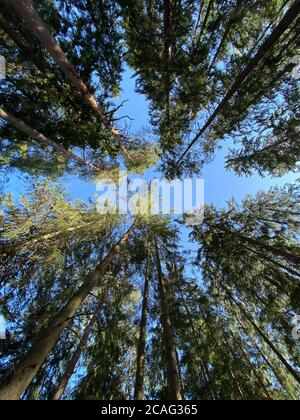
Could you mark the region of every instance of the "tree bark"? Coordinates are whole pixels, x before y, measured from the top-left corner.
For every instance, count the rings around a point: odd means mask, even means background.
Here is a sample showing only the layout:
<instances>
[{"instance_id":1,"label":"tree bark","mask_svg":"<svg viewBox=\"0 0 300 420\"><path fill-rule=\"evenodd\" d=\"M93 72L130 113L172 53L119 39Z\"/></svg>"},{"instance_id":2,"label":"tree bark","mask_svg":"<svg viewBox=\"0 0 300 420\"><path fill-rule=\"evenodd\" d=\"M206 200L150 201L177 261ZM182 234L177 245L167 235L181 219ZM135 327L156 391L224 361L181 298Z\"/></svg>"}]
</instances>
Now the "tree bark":
<instances>
[{"instance_id":1,"label":"tree bark","mask_svg":"<svg viewBox=\"0 0 300 420\"><path fill-rule=\"evenodd\" d=\"M209 0L208 8L207 9L203 23L201 28L200 33L198 37L198 39L197 46L201 40L203 34L205 29L211 12L213 7L214 0ZM203 4L204 6L204 1Z\"/></svg>"},{"instance_id":2,"label":"tree bark","mask_svg":"<svg viewBox=\"0 0 300 420\"><path fill-rule=\"evenodd\" d=\"M69 234L78 231L87 227L88 226L93 226L96 222L90 222L90 223L79 225L54 232L42 235L36 238L31 239L20 243L4 246L0 246L0 257L6 254L14 253L19 250L26 248L30 248L37 244L41 244L43 247L45 242L55 239L60 236L64 234Z\"/></svg>"},{"instance_id":3,"label":"tree bark","mask_svg":"<svg viewBox=\"0 0 300 420\"><path fill-rule=\"evenodd\" d=\"M207 326L208 331L211 337L217 348L219 348L220 352L224 355L226 354L223 347L220 344L217 340L212 332L211 332L209 324L207 317L204 312L200 305L199 307L200 311ZM234 373L231 368L232 367L228 367L228 371L230 376L231 377L240 396L243 401L245 398L244 393L240 386L238 381Z\"/></svg>"},{"instance_id":4,"label":"tree bark","mask_svg":"<svg viewBox=\"0 0 300 420\"><path fill-rule=\"evenodd\" d=\"M300 13L300 0L296 0L280 22L260 48L256 55L253 57L245 68L239 75L219 105L208 120L189 145L183 154L179 159L176 164L179 165L190 150L207 130L215 120L232 98L243 85L257 66L281 37L290 27Z\"/></svg>"},{"instance_id":5,"label":"tree bark","mask_svg":"<svg viewBox=\"0 0 300 420\"><path fill-rule=\"evenodd\" d=\"M229 329L230 333L241 352L245 360L253 374L257 380L257 381L268 400L273 400L261 376L258 372L256 368L251 361L249 357L245 351L241 342L239 338L238 339L229 327Z\"/></svg>"},{"instance_id":6,"label":"tree bark","mask_svg":"<svg viewBox=\"0 0 300 420\"><path fill-rule=\"evenodd\" d=\"M77 73L75 68L69 61L63 52L61 48L56 42L39 14L30 0L8 0L17 11L22 19L26 22L27 26L31 30L68 78L94 112L98 118L108 131L114 136L118 143L120 148L124 155L128 160L132 161L131 157L123 144L123 139L118 129L114 127L101 108L94 95L92 95L86 85Z\"/></svg>"},{"instance_id":7,"label":"tree bark","mask_svg":"<svg viewBox=\"0 0 300 420\"><path fill-rule=\"evenodd\" d=\"M287 370L300 385L300 376L298 372L292 367L286 359L270 340L257 324L255 323L242 306L233 296L225 286L221 283L219 283L222 288L226 293L229 299L236 305L258 334L265 342L275 354L281 362L286 368Z\"/></svg>"},{"instance_id":8,"label":"tree bark","mask_svg":"<svg viewBox=\"0 0 300 420\"><path fill-rule=\"evenodd\" d=\"M97 319L99 315L99 311L101 308L102 303L98 305L96 310L90 321L85 329L80 341L61 379L57 387L53 396L52 400L61 400L62 397L66 389L70 379L74 372L84 347L86 344L89 336Z\"/></svg>"},{"instance_id":9,"label":"tree bark","mask_svg":"<svg viewBox=\"0 0 300 420\"><path fill-rule=\"evenodd\" d=\"M44 74L46 74L46 71L44 63L42 63L40 59L34 54L34 50L33 49L26 41L22 39L20 35L15 31L10 22L7 21L1 12L0 13L0 26L4 31L13 41L17 46L24 54L29 56L34 65Z\"/></svg>"},{"instance_id":10,"label":"tree bark","mask_svg":"<svg viewBox=\"0 0 300 420\"><path fill-rule=\"evenodd\" d=\"M134 400L142 400L144 396L144 386L145 364L145 348L146 344L147 324L148 309L149 289L150 267L149 255L148 255L146 271L145 276L145 280L143 296L142 311L141 315L139 340L137 350L137 363L136 378L134 396Z\"/></svg>"},{"instance_id":11,"label":"tree bark","mask_svg":"<svg viewBox=\"0 0 300 420\"><path fill-rule=\"evenodd\" d=\"M218 400L218 394L214 383L210 377L210 374L206 364L202 360L201 362L201 369L203 373L209 387L213 400ZM193 333L194 338L198 346L199 350L201 349L201 345L199 341L197 333L195 329L194 324L192 319L192 315L187 305L186 305L184 296L182 292L181 291L181 296L184 308L189 320L190 327Z\"/></svg>"},{"instance_id":12,"label":"tree bark","mask_svg":"<svg viewBox=\"0 0 300 420\"><path fill-rule=\"evenodd\" d=\"M243 3L243 0L238 0L232 17L229 20L227 25L226 26L225 31L222 38L218 48L214 56L209 68L208 72L209 74L212 68L215 64L223 48L225 42L231 30L232 24L236 18L238 12L240 8Z\"/></svg>"},{"instance_id":13,"label":"tree bark","mask_svg":"<svg viewBox=\"0 0 300 420\"><path fill-rule=\"evenodd\" d=\"M41 367L54 346L57 342L61 333L69 323L82 303L93 288L97 285L98 281L107 271L116 253L120 252L121 248L127 241L136 226L136 221L123 236L118 243L113 246L107 256L100 263L97 267L94 272L89 275L76 293L72 296L68 302L59 312L49 324L47 328L41 332L34 342L31 348L23 358L8 379L0 388L0 400L16 400L20 398L31 382Z\"/></svg>"},{"instance_id":14,"label":"tree bark","mask_svg":"<svg viewBox=\"0 0 300 420\"><path fill-rule=\"evenodd\" d=\"M87 162L68 150L51 140L41 133L27 125L25 122L9 113L4 110L5 109L0 108L0 117L9 123L13 126L21 131L25 132L27 134L31 137L35 139L40 143L47 147L51 147L66 156L70 159L77 161L79 163L99 172L103 170L103 169L91 163Z\"/></svg>"},{"instance_id":15,"label":"tree bark","mask_svg":"<svg viewBox=\"0 0 300 420\"><path fill-rule=\"evenodd\" d=\"M251 335L247 330L247 329L243 323L240 319L237 319L244 332L250 340L253 346L258 352L266 363L267 365L274 374L278 382L285 391L288 392L285 385L284 380L276 368L272 363L267 356L259 346Z\"/></svg>"},{"instance_id":16,"label":"tree bark","mask_svg":"<svg viewBox=\"0 0 300 420\"><path fill-rule=\"evenodd\" d=\"M182 400L181 389L177 362L175 342L172 329L172 324L169 311L168 299L168 295L166 283L165 279L163 275L157 242L155 242L156 261L157 265L157 271L159 283L159 288L161 311L161 319L163 328L164 344L166 353L167 365L168 394L169 400Z\"/></svg>"}]
</instances>

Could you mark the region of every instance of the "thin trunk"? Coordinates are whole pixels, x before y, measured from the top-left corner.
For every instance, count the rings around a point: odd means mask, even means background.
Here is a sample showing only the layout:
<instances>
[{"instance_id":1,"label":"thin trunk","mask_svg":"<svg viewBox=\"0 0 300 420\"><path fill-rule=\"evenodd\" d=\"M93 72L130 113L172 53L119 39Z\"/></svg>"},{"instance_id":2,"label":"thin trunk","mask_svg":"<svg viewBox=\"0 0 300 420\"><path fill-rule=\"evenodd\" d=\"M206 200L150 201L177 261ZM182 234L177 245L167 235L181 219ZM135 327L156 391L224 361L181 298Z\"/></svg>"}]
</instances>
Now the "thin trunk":
<instances>
[{"instance_id":1,"label":"thin trunk","mask_svg":"<svg viewBox=\"0 0 300 420\"><path fill-rule=\"evenodd\" d=\"M241 241L247 242L257 248L270 252L273 256L278 257L279 256L284 258L288 261L298 266L300 266L300 256L296 255L293 254L283 249L277 248L279 247L269 245L262 242L258 239L256 239L244 236L239 234L239 237L243 240Z\"/></svg>"},{"instance_id":2,"label":"thin trunk","mask_svg":"<svg viewBox=\"0 0 300 420\"><path fill-rule=\"evenodd\" d=\"M246 246L245 245L245 249L253 253L258 256L262 259L269 262L274 265L283 270L286 271L293 276L300 278L300 273L290 268L285 266L277 261L276 261L269 257L264 254L262 254L253 249Z\"/></svg>"},{"instance_id":3,"label":"thin trunk","mask_svg":"<svg viewBox=\"0 0 300 420\"><path fill-rule=\"evenodd\" d=\"M147 329L148 303L149 295L150 264L149 255L148 255L144 287L142 309L140 325L140 332L138 345L137 350L137 363L136 378L134 396L134 400L142 400L144 396L144 386L145 364L145 352Z\"/></svg>"},{"instance_id":4,"label":"thin trunk","mask_svg":"<svg viewBox=\"0 0 300 420\"><path fill-rule=\"evenodd\" d=\"M220 350L221 354L226 355L226 353L224 350L224 349L217 340L214 334L211 332L209 324L207 317L204 312L200 305L199 307L200 311L206 324L210 335L217 348ZM243 392L236 377L231 368L232 367L228 367L228 371L231 378L232 378L236 388L238 392L242 399L243 401L245 398L244 394Z\"/></svg>"},{"instance_id":5,"label":"thin trunk","mask_svg":"<svg viewBox=\"0 0 300 420\"><path fill-rule=\"evenodd\" d=\"M225 286L221 283L219 283L222 288L226 293L229 299L236 305L252 326L259 335L276 355L278 358L286 368L289 373L293 376L296 381L300 384L300 378L299 374L289 363L286 359L270 340L258 325L255 323L242 306L233 296Z\"/></svg>"},{"instance_id":6,"label":"thin trunk","mask_svg":"<svg viewBox=\"0 0 300 420\"><path fill-rule=\"evenodd\" d=\"M227 25L226 26L225 31L222 38L218 48L214 56L209 68L208 72L209 74L212 68L215 64L222 50L232 27L232 23L236 18L238 12L244 0L238 0L233 15L229 20Z\"/></svg>"},{"instance_id":7,"label":"thin trunk","mask_svg":"<svg viewBox=\"0 0 300 420\"><path fill-rule=\"evenodd\" d=\"M285 32L289 29L300 13L300 0L296 0L272 33L260 48L256 55L252 58L248 64L236 79L232 86L216 109L201 130L197 134L178 161L176 165L180 164L189 151L207 130L215 120L218 115L220 114L231 99L243 85L255 69L259 63L263 60L266 55L273 47Z\"/></svg>"},{"instance_id":8,"label":"thin trunk","mask_svg":"<svg viewBox=\"0 0 300 420\"><path fill-rule=\"evenodd\" d=\"M8 0L17 11L22 19L25 21L28 27L35 35L57 64L89 105L106 128L114 136L118 143L120 148L124 155L128 160L133 161L123 144L123 139L118 129L114 127L98 103L94 95L92 95L86 85L77 73L73 65L70 63L60 47L52 36L44 22L30 0Z\"/></svg>"},{"instance_id":9,"label":"thin trunk","mask_svg":"<svg viewBox=\"0 0 300 420\"><path fill-rule=\"evenodd\" d=\"M170 68L172 53L172 4L171 0L164 0L164 56L165 78L165 95L166 101L167 123L168 128L170 124L170 102L171 80Z\"/></svg>"},{"instance_id":10,"label":"thin trunk","mask_svg":"<svg viewBox=\"0 0 300 420\"><path fill-rule=\"evenodd\" d=\"M76 293L72 296L68 302L59 312L49 324L47 328L41 332L34 342L31 348L20 362L6 382L0 388L0 400L16 400L20 398L31 382L41 367L58 340L62 331L67 327L76 312L93 288L97 286L98 281L105 275L115 255L121 250L122 246L126 243L136 226L136 221L123 236L118 243L113 246L108 254L105 258L97 267L94 272L89 275Z\"/></svg>"},{"instance_id":11,"label":"thin trunk","mask_svg":"<svg viewBox=\"0 0 300 420\"><path fill-rule=\"evenodd\" d=\"M44 74L46 73L45 65L41 61L35 54L33 48L24 40L22 38L15 30L11 23L7 21L1 12L0 13L0 28L2 28L5 33L9 36L17 46L25 55L30 57L30 59L40 71Z\"/></svg>"},{"instance_id":12,"label":"thin trunk","mask_svg":"<svg viewBox=\"0 0 300 420\"><path fill-rule=\"evenodd\" d=\"M68 364L66 369L54 393L52 400L61 400L62 397L66 389L70 379L74 372L82 352L87 342L89 336L97 319L99 315L99 310L101 309L102 303L98 305L96 310L90 321L85 329L80 341L69 363Z\"/></svg>"},{"instance_id":13,"label":"thin trunk","mask_svg":"<svg viewBox=\"0 0 300 420\"><path fill-rule=\"evenodd\" d=\"M203 23L201 28L200 33L198 37L197 46L201 40L202 37L205 29L211 12L213 7L214 0L209 0L208 8L207 9Z\"/></svg>"},{"instance_id":14,"label":"thin trunk","mask_svg":"<svg viewBox=\"0 0 300 420\"><path fill-rule=\"evenodd\" d=\"M202 361L201 362L201 368L204 374L204 376L210 389L213 400L218 400L218 395L214 384L210 377L210 374L206 364ZM199 350L201 349L201 345L198 338L198 335L195 329L191 313L188 307L185 302L187 302L186 301L182 292L181 291L181 296L184 308L189 320L190 327L193 333L194 338L198 346Z\"/></svg>"},{"instance_id":15,"label":"thin trunk","mask_svg":"<svg viewBox=\"0 0 300 420\"><path fill-rule=\"evenodd\" d=\"M168 301L168 295L166 282L162 271L161 264L157 242L155 242L155 246L157 267L157 271L159 283L159 287L161 310L161 318L163 329L164 343L166 355L167 365L168 394L168 398L171 400L182 400L179 375L177 363L176 350L174 338L172 330L172 324L169 312Z\"/></svg>"},{"instance_id":16,"label":"thin trunk","mask_svg":"<svg viewBox=\"0 0 300 420\"><path fill-rule=\"evenodd\" d=\"M240 339L237 338L230 328L229 329L230 333L241 352L244 358L250 369L253 373L261 388L266 397L270 400L273 400L261 376L258 372L257 368L254 366L249 357L245 351L241 343Z\"/></svg>"},{"instance_id":17,"label":"thin trunk","mask_svg":"<svg viewBox=\"0 0 300 420\"><path fill-rule=\"evenodd\" d=\"M66 156L70 159L77 161L79 163L99 172L103 170L103 169L91 163L85 161L73 153L51 140L41 133L27 125L27 124L20 119L6 112L4 109L0 108L0 117L9 123L16 128L24 132L36 140L43 145L47 147L51 147Z\"/></svg>"},{"instance_id":18,"label":"thin trunk","mask_svg":"<svg viewBox=\"0 0 300 420\"><path fill-rule=\"evenodd\" d=\"M287 393L286 386L284 380L276 368L272 363L267 356L259 346L251 335L247 330L247 329L243 323L240 319L237 319L239 324L240 324L244 332L250 340L253 346L258 352L266 363L267 365L274 374L278 382Z\"/></svg>"},{"instance_id":19,"label":"thin trunk","mask_svg":"<svg viewBox=\"0 0 300 420\"><path fill-rule=\"evenodd\" d=\"M60 236L64 234L69 234L83 229L89 226L93 226L95 223L94 221L92 222L68 228L54 232L39 236L39 237L35 238L19 243L0 247L0 257L6 254L14 253L19 250L26 248L30 248L37 244L44 246L45 242L55 239Z\"/></svg>"}]
</instances>

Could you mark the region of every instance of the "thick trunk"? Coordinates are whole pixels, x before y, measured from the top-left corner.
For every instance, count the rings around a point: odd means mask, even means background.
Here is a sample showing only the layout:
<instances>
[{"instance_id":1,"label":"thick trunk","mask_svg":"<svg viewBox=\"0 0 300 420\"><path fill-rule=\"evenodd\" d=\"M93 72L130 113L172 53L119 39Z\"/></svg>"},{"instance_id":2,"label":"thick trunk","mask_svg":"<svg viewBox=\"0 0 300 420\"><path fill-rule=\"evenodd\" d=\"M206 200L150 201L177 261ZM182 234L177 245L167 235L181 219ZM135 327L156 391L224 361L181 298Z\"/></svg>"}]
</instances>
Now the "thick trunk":
<instances>
[{"instance_id":1,"label":"thick trunk","mask_svg":"<svg viewBox=\"0 0 300 420\"><path fill-rule=\"evenodd\" d=\"M168 295L166 282L162 271L158 247L157 243L155 242L156 257L157 267L157 271L159 283L159 288L161 311L161 318L163 329L164 345L166 354L167 366L168 394L169 400L182 400L179 375L177 361L175 342L172 329L172 324L169 311L168 304Z\"/></svg>"},{"instance_id":2,"label":"thick trunk","mask_svg":"<svg viewBox=\"0 0 300 420\"><path fill-rule=\"evenodd\" d=\"M76 293L72 296L68 302L59 312L50 323L48 327L37 337L31 348L20 362L6 382L0 388L0 400L16 400L20 398L31 382L41 367L58 340L61 333L69 323L82 303L97 283L105 274L111 263L115 255L119 252L130 236L136 224L134 223L117 244L113 246L106 258L100 263L93 273L90 274Z\"/></svg>"},{"instance_id":3,"label":"thick trunk","mask_svg":"<svg viewBox=\"0 0 300 420\"><path fill-rule=\"evenodd\" d=\"M16 128L24 132L36 140L40 143L47 147L51 147L57 151L61 153L70 159L74 160L81 164L93 169L97 171L101 171L104 169L85 161L76 155L51 140L41 133L27 125L27 124L20 119L6 112L4 109L0 108L0 117L9 123Z\"/></svg>"},{"instance_id":4,"label":"thick trunk","mask_svg":"<svg viewBox=\"0 0 300 420\"><path fill-rule=\"evenodd\" d=\"M215 120L218 115L220 114L231 99L243 85L258 65L286 31L289 29L300 13L300 0L296 0L272 33L260 48L256 55L253 57L245 68L239 75L226 95L201 130L197 134L183 154L177 162L178 166L181 162L190 150L207 130Z\"/></svg>"},{"instance_id":5,"label":"thick trunk","mask_svg":"<svg viewBox=\"0 0 300 420\"><path fill-rule=\"evenodd\" d=\"M122 137L118 129L114 127L101 108L96 99L89 91L88 87L78 75L74 66L70 63L60 47L56 42L39 14L30 0L8 0L17 11L21 17L26 23L29 29L31 30L68 78L96 114L98 118L116 139L124 155L128 160L132 160L123 143Z\"/></svg>"},{"instance_id":6,"label":"thick trunk","mask_svg":"<svg viewBox=\"0 0 300 420\"><path fill-rule=\"evenodd\" d=\"M229 299L238 307L241 312L249 322L257 333L275 354L281 362L286 368L289 373L293 376L296 381L300 384L300 376L298 372L292 367L286 359L270 340L262 330L252 319L245 310L242 306L233 296L225 286L221 283L219 284L226 293Z\"/></svg>"},{"instance_id":7,"label":"thick trunk","mask_svg":"<svg viewBox=\"0 0 300 420\"><path fill-rule=\"evenodd\" d=\"M30 57L30 59L41 72L45 74L46 73L45 66L35 54L33 48L24 40L21 37L14 29L10 22L7 21L4 16L0 13L0 26L4 31L13 41L17 46L25 55Z\"/></svg>"},{"instance_id":8,"label":"thick trunk","mask_svg":"<svg viewBox=\"0 0 300 420\"><path fill-rule=\"evenodd\" d=\"M61 400L62 397L66 389L70 379L74 372L82 352L87 342L88 338L95 323L99 315L99 311L101 307L99 304L95 312L95 313L88 324L74 353L61 379L57 387L53 396L52 400Z\"/></svg>"},{"instance_id":9,"label":"thick trunk","mask_svg":"<svg viewBox=\"0 0 300 420\"><path fill-rule=\"evenodd\" d=\"M142 400L144 396L144 386L145 364L145 348L146 344L147 324L148 307L149 291L150 266L149 256L148 256L145 279L142 308L141 318L140 325L140 333L138 345L137 350L137 364L136 377L134 397L135 400Z\"/></svg>"}]
</instances>

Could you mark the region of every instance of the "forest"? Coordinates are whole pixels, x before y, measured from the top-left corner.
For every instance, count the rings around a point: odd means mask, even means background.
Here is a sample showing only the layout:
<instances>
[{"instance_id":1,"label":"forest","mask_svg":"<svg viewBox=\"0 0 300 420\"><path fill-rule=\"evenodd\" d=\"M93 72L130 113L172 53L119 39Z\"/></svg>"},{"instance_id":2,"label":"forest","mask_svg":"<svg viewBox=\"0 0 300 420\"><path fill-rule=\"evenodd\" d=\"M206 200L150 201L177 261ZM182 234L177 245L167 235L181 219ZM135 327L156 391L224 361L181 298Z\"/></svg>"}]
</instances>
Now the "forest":
<instances>
[{"instance_id":1,"label":"forest","mask_svg":"<svg viewBox=\"0 0 300 420\"><path fill-rule=\"evenodd\" d=\"M259 400L300 400L300 191L299 184L300 138L300 0L0 0L0 367L0 400L188 401ZM131 178L148 172L172 182L202 176L207 184L214 177L206 172L212 165L217 174L228 174L238 180L239 192L222 175L215 185L228 192L229 200L204 200L202 224L186 225L188 214L151 214L148 195L145 210L131 214L100 212L96 201L96 185L103 179L116 179L125 169ZM146 105L146 124L139 124L142 112L141 101ZM258 183L255 192L245 190L250 179ZM87 185L88 199L79 186Z\"/></svg>"}]
</instances>

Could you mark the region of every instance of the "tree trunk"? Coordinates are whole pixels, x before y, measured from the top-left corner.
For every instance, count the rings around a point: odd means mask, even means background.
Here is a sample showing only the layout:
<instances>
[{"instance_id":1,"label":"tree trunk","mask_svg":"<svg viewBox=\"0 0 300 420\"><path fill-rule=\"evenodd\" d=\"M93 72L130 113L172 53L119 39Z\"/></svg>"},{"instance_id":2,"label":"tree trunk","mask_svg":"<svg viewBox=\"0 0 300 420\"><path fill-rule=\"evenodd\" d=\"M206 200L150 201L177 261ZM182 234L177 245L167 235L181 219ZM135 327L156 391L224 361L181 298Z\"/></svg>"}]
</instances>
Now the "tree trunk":
<instances>
[{"instance_id":1,"label":"tree trunk","mask_svg":"<svg viewBox=\"0 0 300 420\"><path fill-rule=\"evenodd\" d=\"M245 351L241 342L235 335L229 327L229 329L230 333L241 352L245 360L256 379L262 390L268 400L273 400L261 376L258 372L256 368L251 361L249 357Z\"/></svg>"},{"instance_id":2,"label":"tree trunk","mask_svg":"<svg viewBox=\"0 0 300 420\"><path fill-rule=\"evenodd\" d=\"M278 382L285 391L288 392L285 385L284 380L281 375L276 368L256 342L249 332L248 333L247 329L243 323L240 319L237 319L244 332L250 340L253 346L258 352L266 363L267 365L274 374Z\"/></svg>"},{"instance_id":3,"label":"tree trunk","mask_svg":"<svg viewBox=\"0 0 300 420\"><path fill-rule=\"evenodd\" d=\"M108 254L102 262L97 267L94 272L89 275L76 293L72 296L68 302L59 312L50 323L46 329L41 332L34 342L31 348L20 362L6 382L0 388L0 400L16 400L20 398L31 382L41 367L58 340L61 333L70 322L78 309L87 296L105 274L111 263L116 253L118 253L129 238L136 225L136 221L123 236L118 243L113 246Z\"/></svg>"},{"instance_id":4,"label":"tree trunk","mask_svg":"<svg viewBox=\"0 0 300 420\"><path fill-rule=\"evenodd\" d=\"M149 289L150 267L150 262L148 254L147 267L146 266L145 280L143 298L141 318L140 325L140 333L138 345L137 350L137 363L136 378L134 396L134 400L142 400L144 396L144 385L145 363L145 348L146 344L147 324L148 309Z\"/></svg>"},{"instance_id":5,"label":"tree trunk","mask_svg":"<svg viewBox=\"0 0 300 420\"><path fill-rule=\"evenodd\" d=\"M61 379L57 387L53 396L52 400L61 400L62 397L66 389L70 379L74 372L79 359L81 355L83 349L86 344L91 331L99 315L99 311L102 304L98 305L94 315L93 316L85 329L80 341Z\"/></svg>"},{"instance_id":6,"label":"tree trunk","mask_svg":"<svg viewBox=\"0 0 300 420\"><path fill-rule=\"evenodd\" d=\"M300 12L300 0L296 0L287 12L283 18L264 43L260 48L256 55L252 58L246 67L242 71L234 82L232 86L216 109L203 127L198 133L180 158L177 162L178 166L190 150L207 130L215 120L218 115L220 114L231 99L243 85L257 66L263 59L266 55L273 47L281 37L289 28L296 19Z\"/></svg>"},{"instance_id":7,"label":"tree trunk","mask_svg":"<svg viewBox=\"0 0 300 420\"><path fill-rule=\"evenodd\" d=\"M123 140L118 129L114 127L101 108L96 99L89 91L89 89L77 73L75 67L70 63L60 47L56 42L39 14L30 0L8 0L17 11L22 19L26 22L27 26L31 30L68 78L96 114L98 118L116 139L124 155L128 160L133 161L123 144Z\"/></svg>"},{"instance_id":8,"label":"tree trunk","mask_svg":"<svg viewBox=\"0 0 300 420\"><path fill-rule=\"evenodd\" d=\"M166 105L167 119L167 123L168 129L170 124L170 100L171 82L171 78L170 67L172 55L172 41L173 43L172 34L172 4L171 0L164 0L164 56L165 78L165 93Z\"/></svg>"},{"instance_id":9,"label":"tree trunk","mask_svg":"<svg viewBox=\"0 0 300 420\"><path fill-rule=\"evenodd\" d=\"M45 246L45 242L55 239L60 236L64 234L69 234L83 229L89 226L93 226L96 222L90 222L90 223L79 225L54 232L42 235L36 238L31 239L20 243L4 246L0 246L0 257L6 254L14 253L19 250L26 248L30 248L37 244L42 244L40 245Z\"/></svg>"},{"instance_id":10,"label":"tree trunk","mask_svg":"<svg viewBox=\"0 0 300 420\"><path fill-rule=\"evenodd\" d=\"M214 0L209 0L208 8L207 9L203 23L201 28L200 33L198 37L197 46L201 40L203 34L205 29L211 12L213 7Z\"/></svg>"},{"instance_id":11,"label":"tree trunk","mask_svg":"<svg viewBox=\"0 0 300 420\"><path fill-rule=\"evenodd\" d=\"M269 339L266 335L261 329L252 319L245 310L242 306L233 296L225 286L221 283L219 284L226 293L229 299L236 305L258 334L265 342L276 355L278 358L286 368L289 373L293 376L296 381L300 384L300 378L299 374L289 363L286 359L274 345Z\"/></svg>"},{"instance_id":12,"label":"tree trunk","mask_svg":"<svg viewBox=\"0 0 300 420\"><path fill-rule=\"evenodd\" d=\"M210 377L210 374L206 364L202 361L201 362L201 368L208 385L212 396L213 400L218 400L218 395L214 383ZM189 320L190 327L193 333L194 338L198 346L200 352L201 347L196 330L195 329L191 313L188 307L185 302L186 302L185 298L182 292L181 291L181 296L184 308Z\"/></svg>"},{"instance_id":13,"label":"tree trunk","mask_svg":"<svg viewBox=\"0 0 300 420\"><path fill-rule=\"evenodd\" d=\"M232 17L229 20L227 25L226 26L225 31L222 38L218 48L214 56L209 68L208 72L209 74L211 70L215 64L223 48L225 42L231 30L232 24L235 20L238 12L244 0L238 0Z\"/></svg>"},{"instance_id":14,"label":"tree trunk","mask_svg":"<svg viewBox=\"0 0 300 420\"><path fill-rule=\"evenodd\" d=\"M216 346L216 348L218 348L223 355L226 355L226 353L224 350L224 349L217 340L213 333L211 332L209 324L207 317L204 312L200 305L199 307L200 311L206 324L208 331L212 339ZM231 367L228 367L228 371L230 376L231 377L240 396L243 401L245 398L244 394L235 375L232 370Z\"/></svg>"},{"instance_id":15,"label":"tree trunk","mask_svg":"<svg viewBox=\"0 0 300 420\"><path fill-rule=\"evenodd\" d=\"M24 40L21 37L14 29L10 22L7 21L4 16L0 13L0 28L2 28L6 34L10 37L17 46L25 55L30 57L30 59L37 68L44 74L46 74L45 65L41 61L34 53L34 49Z\"/></svg>"},{"instance_id":16,"label":"tree trunk","mask_svg":"<svg viewBox=\"0 0 300 420\"><path fill-rule=\"evenodd\" d=\"M101 168L84 160L48 138L41 133L27 125L27 124L20 119L6 112L4 109L0 108L0 118L4 119L13 126L29 135L31 137L35 139L40 143L47 147L51 147L66 156L70 159L77 161L79 163L99 172L103 170L103 168Z\"/></svg>"},{"instance_id":17,"label":"tree trunk","mask_svg":"<svg viewBox=\"0 0 300 420\"><path fill-rule=\"evenodd\" d=\"M157 271L159 283L159 288L161 311L161 319L163 328L164 344L166 353L167 367L168 393L168 400L182 400L179 375L177 362L175 342L172 330L172 324L169 312L168 303L168 295L166 283L162 270L157 242L155 242L155 246L157 267Z\"/></svg>"}]
</instances>

